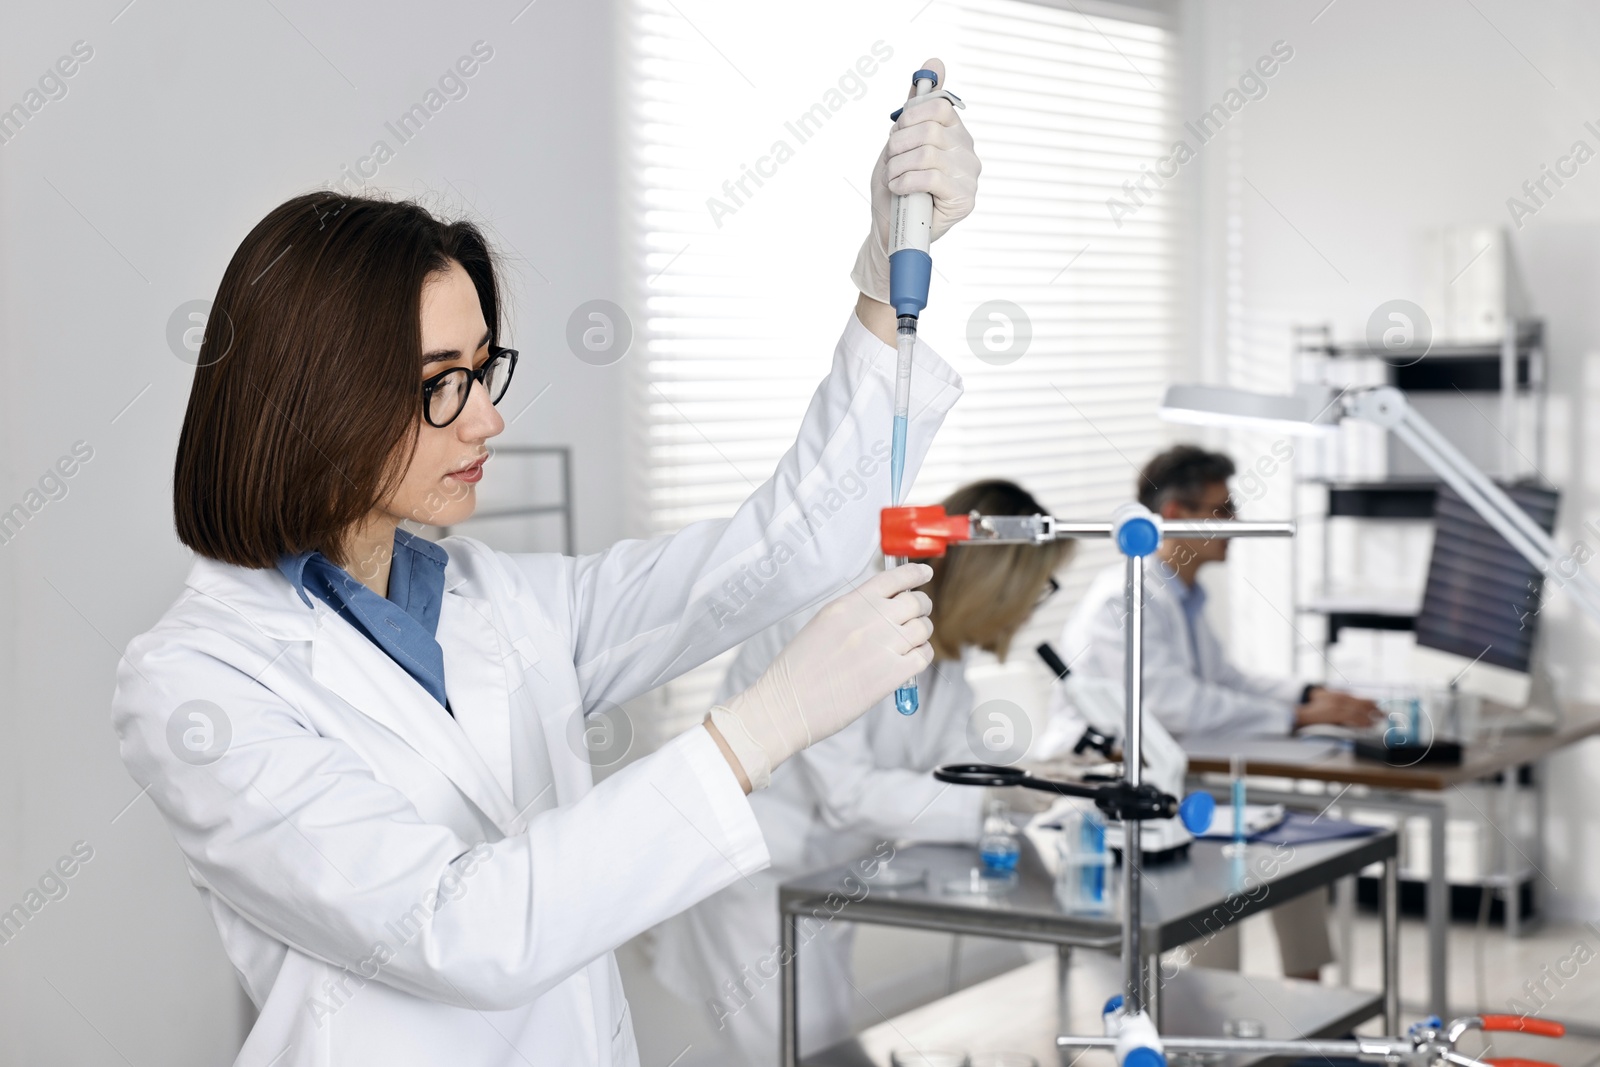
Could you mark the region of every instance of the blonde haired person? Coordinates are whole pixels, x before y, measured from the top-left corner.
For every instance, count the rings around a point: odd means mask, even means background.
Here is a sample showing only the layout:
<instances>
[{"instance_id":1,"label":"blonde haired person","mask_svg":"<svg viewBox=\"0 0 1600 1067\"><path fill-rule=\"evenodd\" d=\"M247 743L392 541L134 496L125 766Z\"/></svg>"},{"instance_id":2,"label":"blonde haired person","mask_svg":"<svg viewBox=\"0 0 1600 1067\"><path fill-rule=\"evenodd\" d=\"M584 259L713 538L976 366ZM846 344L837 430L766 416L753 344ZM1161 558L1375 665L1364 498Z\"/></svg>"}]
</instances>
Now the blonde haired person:
<instances>
[{"instance_id":1,"label":"blonde haired person","mask_svg":"<svg viewBox=\"0 0 1600 1067\"><path fill-rule=\"evenodd\" d=\"M773 861L769 869L734 884L657 928L655 974L667 987L705 1012L731 1062L756 1065L776 1062L779 1038L777 885L809 871L843 864L899 840L976 842L985 790L945 787L928 773L939 764L985 759L966 739L974 698L965 676L965 661L975 648L1006 658L1012 638L1055 587L1053 575L1071 556L1069 541L1040 546L955 547L943 558L927 560L935 575L922 589L932 600L934 662L917 676L921 705L916 715L901 716L888 697L855 723L774 771L770 788L750 798ZM799 952L801 1049L803 1056L850 1036L852 925L829 922ZM942 502L949 513L1032 514L1046 511L1028 492L1006 480L984 480L959 488ZM717 698L745 689L811 615L804 611L746 641L720 687Z\"/></svg>"}]
</instances>

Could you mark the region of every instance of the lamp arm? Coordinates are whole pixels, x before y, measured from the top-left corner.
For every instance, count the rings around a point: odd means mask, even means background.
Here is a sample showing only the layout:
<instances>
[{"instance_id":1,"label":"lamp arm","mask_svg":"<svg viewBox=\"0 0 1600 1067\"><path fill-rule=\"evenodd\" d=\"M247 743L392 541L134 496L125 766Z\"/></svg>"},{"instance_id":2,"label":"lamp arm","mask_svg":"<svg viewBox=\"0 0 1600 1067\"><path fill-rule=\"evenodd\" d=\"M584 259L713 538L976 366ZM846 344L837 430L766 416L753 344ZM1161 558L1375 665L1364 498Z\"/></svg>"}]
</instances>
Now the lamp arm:
<instances>
[{"instance_id":1,"label":"lamp arm","mask_svg":"<svg viewBox=\"0 0 1600 1067\"><path fill-rule=\"evenodd\" d=\"M1541 574L1548 575L1561 553L1553 538L1413 408L1398 389L1383 387L1354 395L1348 403L1349 413L1387 428L1416 453ZM1562 588L1566 589L1593 620L1600 623L1600 590L1587 575L1577 571L1570 579L1561 575Z\"/></svg>"},{"instance_id":2,"label":"lamp arm","mask_svg":"<svg viewBox=\"0 0 1600 1067\"><path fill-rule=\"evenodd\" d=\"M1559 547L1551 536L1541 527L1497 485L1472 463L1446 438L1408 404L1405 414L1396 430L1397 435L1402 428L1412 431L1413 439L1401 438L1416 451L1415 438L1421 438L1443 462L1431 462L1442 476L1447 475L1447 468L1471 483L1472 488L1518 529L1529 540L1547 555L1547 564L1559 555ZM1452 487L1460 491L1460 487L1452 481ZM1540 563L1530 557L1530 562Z\"/></svg>"},{"instance_id":3,"label":"lamp arm","mask_svg":"<svg viewBox=\"0 0 1600 1067\"><path fill-rule=\"evenodd\" d=\"M1555 553L1532 537L1504 511L1490 493L1470 473L1451 467L1444 457L1435 452L1430 441L1411 426L1404 423L1391 428L1397 437L1416 452L1477 512L1524 557L1542 572L1548 568Z\"/></svg>"}]
</instances>

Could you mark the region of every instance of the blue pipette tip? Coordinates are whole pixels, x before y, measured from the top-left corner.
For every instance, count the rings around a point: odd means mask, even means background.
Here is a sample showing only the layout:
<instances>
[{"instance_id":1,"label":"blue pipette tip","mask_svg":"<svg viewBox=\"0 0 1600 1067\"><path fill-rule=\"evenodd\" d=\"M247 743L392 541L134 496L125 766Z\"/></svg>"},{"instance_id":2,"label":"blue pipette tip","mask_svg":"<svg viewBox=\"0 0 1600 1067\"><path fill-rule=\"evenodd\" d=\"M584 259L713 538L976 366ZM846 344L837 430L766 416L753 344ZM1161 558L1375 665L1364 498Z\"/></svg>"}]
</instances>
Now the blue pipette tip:
<instances>
[{"instance_id":1,"label":"blue pipette tip","mask_svg":"<svg viewBox=\"0 0 1600 1067\"><path fill-rule=\"evenodd\" d=\"M1215 799L1211 794L1204 792L1196 792L1188 795L1179 803L1179 817L1185 827L1190 833L1198 835L1209 829L1214 815L1216 804Z\"/></svg>"},{"instance_id":2,"label":"blue pipette tip","mask_svg":"<svg viewBox=\"0 0 1600 1067\"><path fill-rule=\"evenodd\" d=\"M919 707L919 696L917 687L913 686L899 687L895 692L895 705L900 714L909 716L917 711Z\"/></svg>"}]
</instances>

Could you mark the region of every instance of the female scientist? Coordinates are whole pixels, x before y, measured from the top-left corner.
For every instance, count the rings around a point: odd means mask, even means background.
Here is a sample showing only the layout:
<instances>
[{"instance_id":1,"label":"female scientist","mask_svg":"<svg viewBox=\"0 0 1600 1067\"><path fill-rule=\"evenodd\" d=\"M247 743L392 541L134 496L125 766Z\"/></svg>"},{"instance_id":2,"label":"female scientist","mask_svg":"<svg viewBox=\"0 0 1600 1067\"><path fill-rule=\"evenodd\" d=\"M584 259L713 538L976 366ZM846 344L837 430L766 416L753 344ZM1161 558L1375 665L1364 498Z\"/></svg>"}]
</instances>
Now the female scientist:
<instances>
[{"instance_id":1,"label":"female scientist","mask_svg":"<svg viewBox=\"0 0 1600 1067\"><path fill-rule=\"evenodd\" d=\"M787 454L733 517L583 557L503 554L465 537L430 543L400 529L402 521L451 526L469 517L517 353L501 345L501 294L494 257L472 224L439 222L416 204L314 193L285 202L248 233L221 279L179 442L174 484L178 537L199 555L180 597L152 629L132 641L119 668L113 715L124 761L164 816L258 1016L238 1064L634 1065L639 1057L612 950L629 938L770 862L747 793L794 753L842 728L932 660L924 565L878 575L822 609L753 685L762 699L723 710L596 786L582 739L585 713L644 693L838 588L875 553L878 508L889 498L887 467L802 545L784 541L813 499L856 472L891 427L895 320L878 289L887 221L877 217L856 268L864 293ZM971 210L980 165L949 101L933 97L907 106L874 170L875 195L930 190L937 236ZM961 382L927 345L919 346L906 470L917 469ZM730 611L725 593L752 569L763 572L759 590Z\"/></svg>"},{"instance_id":2,"label":"female scientist","mask_svg":"<svg viewBox=\"0 0 1600 1067\"><path fill-rule=\"evenodd\" d=\"M892 699L829 739L812 747L774 774L770 788L749 798L772 857L770 869L726 888L658 928L654 971L663 984L702 1007L740 1065L775 1063L779 1037L779 984L760 968L777 950L777 885L786 879L865 856L888 840L977 841L986 790L946 787L927 773L943 763L993 760L967 739L974 696L965 676L965 658L975 648L1005 657L1014 635L1056 587L1052 574L1069 560L1073 541L952 550L931 562L935 574L925 588L932 598L934 661L918 674L922 709L909 718L895 713ZM849 1037L852 994L851 963L853 923L830 923L799 952L801 1049L805 1055ZM755 636L743 645L717 693L719 701L747 689L810 623L804 611ZM961 487L942 502L950 514L1032 515L1047 512L1028 492L1006 480L986 480Z\"/></svg>"}]
</instances>

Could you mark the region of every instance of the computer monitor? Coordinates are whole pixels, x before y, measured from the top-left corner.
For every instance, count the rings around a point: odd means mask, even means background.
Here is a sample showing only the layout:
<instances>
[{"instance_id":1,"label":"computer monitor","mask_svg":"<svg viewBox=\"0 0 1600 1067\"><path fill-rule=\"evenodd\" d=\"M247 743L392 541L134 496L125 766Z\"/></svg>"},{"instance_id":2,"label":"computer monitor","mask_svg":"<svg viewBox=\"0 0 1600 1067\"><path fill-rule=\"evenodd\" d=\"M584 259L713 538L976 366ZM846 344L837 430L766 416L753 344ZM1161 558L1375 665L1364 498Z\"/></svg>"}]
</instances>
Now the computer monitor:
<instances>
[{"instance_id":1,"label":"computer monitor","mask_svg":"<svg viewBox=\"0 0 1600 1067\"><path fill-rule=\"evenodd\" d=\"M1541 597L1543 575L1483 519L1449 486L1440 484L1436 498L1434 544L1422 605L1415 624L1416 644L1521 673L1529 673ZM1552 532L1560 493L1553 489L1529 482L1501 487L1541 528Z\"/></svg>"}]
</instances>

